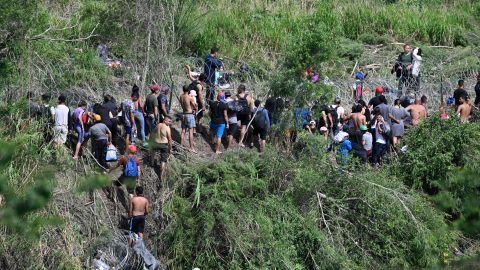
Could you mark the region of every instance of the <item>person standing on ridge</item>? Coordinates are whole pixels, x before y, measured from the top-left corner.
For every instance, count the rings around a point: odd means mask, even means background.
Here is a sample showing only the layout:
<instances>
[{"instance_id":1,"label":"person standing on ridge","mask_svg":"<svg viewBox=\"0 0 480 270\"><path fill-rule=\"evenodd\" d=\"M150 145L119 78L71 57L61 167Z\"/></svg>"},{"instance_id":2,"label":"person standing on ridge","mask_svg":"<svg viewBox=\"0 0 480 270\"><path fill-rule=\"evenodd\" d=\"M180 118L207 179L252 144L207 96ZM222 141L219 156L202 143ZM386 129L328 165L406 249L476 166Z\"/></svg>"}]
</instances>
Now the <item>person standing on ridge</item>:
<instances>
[{"instance_id":1,"label":"person standing on ridge","mask_svg":"<svg viewBox=\"0 0 480 270\"><path fill-rule=\"evenodd\" d=\"M412 74L413 62L412 49L409 44L405 44L403 47L404 50L398 57L396 65L397 69L397 78L399 79L398 90L397 95L400 97L402 94L404 86L406 89L406 94L408 95L412 80Z\"/></svg>"},{"instance_id":2,"label":"person standing on ridge","mask_svg":"<svg viewBox=\"0 0 480 270\"><path fill-rule=\"evenodd\" d=\"M206 77L207 90L206 91L206 100L209 101L213 101L215 96L215 81L216 71L220 69L221 69L222 65L223 65L222 61L218 59L219 53L219 49L215 47L214 47L207 56L204 63L204 73Z\"/></svg>"},{"instance_id":3,"label":"person standing on ridge","mask_svg":"<svg viewBox=\"0 0 480 270\"><path fill-rule=\"evenodd\" d=\"M189 135L189 144L190 148L189 148L191 152L196 153L194 146L194 130L196 126L195 118L193 113L197 108L195 98L189 95L189 86L184 84L183 89L183 93L180 97L180 102L183 112L182 111L181 126L182 129L181 134L181 145L184 145L185 141L185 136L188 129Z\"/></svg>"},{"instance_id":4,"label":"person standing on ridge","mask_svg":"<svg viewBox=\"0 0 480 270\"><path fill-rule=\"evenodd\" d=\"M78 156L83 142L85 137L85 133L83 117L86 109L87 109L87 104L84 100L78 103L78 108L76 108L73 114L74 122L74 128L77 133L78 137L74 155L73 158L74 160L78 159Z\"/></svg>"},{"instance_id":5,"label":"person standing on ridge","mask_svg":"<svg viewBox=\"0 0 480 270\"><path fill-rule=\"evenodd\" d=\"M129 200L128 215L130 226L129 230L130 234L128 241L129 246L133 246L132 245L134 234L138 235L139 239L143 240L144 231L145 225L145 219L149 212L149 204L148 200L144 196L144 191L142 186L137 186L135 190L136 196Z\"/></svg>"},{"instance_id":6,"label":"person standing on ridge","mask_svg":"<svg viewBox=\"0 0 480 270\"><path fill-rule=\"evenodd\" d=\"M69 108L66 105L66 98L63 94L58 97L58 104L56 108L52 107L51 112L54 122L53 133L54 131L54 141L57 146L65 144L67 139L68 129Z\"/></svg>"},{"instance_id":7,"label":"person standing on ridge","mask_svg":"<svg viewBox=\"0 0 480 270\"><path fill-rule=\"evenodd\" d=\"M412 79L414 87L413 86L415 93L415 97L416 97L420 95L420 68L422 61L422 52L421 48L415 48L413 51L412 56L413 60L412 61L413 65L412 69L412 73L413 79Z\"/></svg>"}]
</instances>

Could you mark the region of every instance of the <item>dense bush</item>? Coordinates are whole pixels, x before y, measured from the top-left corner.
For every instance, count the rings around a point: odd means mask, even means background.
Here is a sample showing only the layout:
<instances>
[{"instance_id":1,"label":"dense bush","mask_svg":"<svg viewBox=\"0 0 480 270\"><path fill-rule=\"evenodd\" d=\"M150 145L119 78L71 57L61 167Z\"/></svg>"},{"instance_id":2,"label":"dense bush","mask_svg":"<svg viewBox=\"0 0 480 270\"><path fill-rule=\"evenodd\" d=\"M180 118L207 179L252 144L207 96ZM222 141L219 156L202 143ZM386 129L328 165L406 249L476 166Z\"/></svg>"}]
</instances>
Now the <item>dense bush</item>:
<instances>
[{"instance_id":1,"label":"dense bush","mask_svg":"<svg viewBox=\"0 0 480 270\"><path fill-rule=\"evenodd\" d=\"M431 266L439 263L444 252L448 253L455 239L455 233L449 232L441 214L430 205L422 196L404 188L402 182L381 170L369 170L352 174L340 170L331 164L329 155L324 152L325 142L320 138L304 136L300 138L302 145L297 159L272 149L260 157L251 152L238 155L228 155L223 159L184 170L180 175L188 175L189 179L176 179L181 184L165 207L166 218L171 221L160 241L165 244L165 253L175 268L190 268L196 266L212 269L225 269L240 268L325 269L409 266Z\"/></svg>"},{"instance_id":2,"label":"dense bush","mask_svg":"<svg viewBox=\"0 0 480 270\"><path fill-rule=\"evenodd\" d=\"M477 138L480 133L480 126L477 124L462 124L457 117L452 116L447 120L441 120L438 115L434 115L425 121L417 128L410 130L403 143L408 146L408 150L400 159L401 164L398 167L398 174L404 178L406 184L417 189L423 189L432 194L437 193L439 186L444 184L449 181L450 174L458 168L469 167L477 167L479 163L480 151L480 144Z\"/></svg>"}]
</instances>

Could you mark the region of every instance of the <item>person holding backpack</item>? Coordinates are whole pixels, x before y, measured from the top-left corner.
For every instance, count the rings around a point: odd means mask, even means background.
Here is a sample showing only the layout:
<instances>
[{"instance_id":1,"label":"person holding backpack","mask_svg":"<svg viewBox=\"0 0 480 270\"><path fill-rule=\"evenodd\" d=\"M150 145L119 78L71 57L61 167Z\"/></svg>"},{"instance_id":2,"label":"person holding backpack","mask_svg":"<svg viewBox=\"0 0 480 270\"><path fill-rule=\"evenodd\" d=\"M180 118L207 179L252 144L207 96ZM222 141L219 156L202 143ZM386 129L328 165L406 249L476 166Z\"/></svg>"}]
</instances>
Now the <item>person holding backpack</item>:
<instances>
[{"instance_id":1,"label":"person holding backpack","mask_svg":"<svg viewBox=\"0 0 480 270\"><path fill-rule=\"evenodd\" d=\"M260 152L263 152L265 148L267 135L270 128L270 121L269 117L268 112L265 108L261 107L261 101L256 99L254 103L255 107L252 113L253 121L252 123L254 128L253 133L254 138L260 137L259 144L259 148Z\"/></svg>"},{"instance_id":2,"label":"person holding backpack","mask_svg":"<svg viewBox=\"0 0 480 270\"><path fill-rule=\"evenodd\" d=\"M78 138L73 158L75 160L77 160L81 147L85 137L84 118L83 118L85 110L87 109L87 103L84 101L80 101L77 108L75 110L73 114L74 122L74 128L77 133Z\"/></svg>"},{"instance_id":3,"label":"person holding backpack","mask_svg":"<svg viewBox=\"0 0 480 270\"><path fill-rule=\"evenodd\" d=\"M240 133L239 144L241 147L245 147L244 143L243 143L247 130L246 128L250 121L250 117L253 110L254 104L253 98L246 93L246 88L244 84L240 84L238 88L238 93L236 97L239 105L241 106L241 110L237 113L237 120L241 122L241 129Z\"/></svg>"},{"instance_id":4,"label":"person holding backpack","mask_svg":"<svg viewBox=\"0 0 480 270\"><path fill-rule=\"evenodd\" d=\"M127 154L120 157L119 161L116 166L111 169L112 171L120 166L123 166L123 172L119 179L116 183L117 187L121 185L121 184L125 184L129 197L133 196L134 189L141 174L140 165L140 160L136 155L137 149L135 145L127 145Z\"/></svg>"}]
</instances>

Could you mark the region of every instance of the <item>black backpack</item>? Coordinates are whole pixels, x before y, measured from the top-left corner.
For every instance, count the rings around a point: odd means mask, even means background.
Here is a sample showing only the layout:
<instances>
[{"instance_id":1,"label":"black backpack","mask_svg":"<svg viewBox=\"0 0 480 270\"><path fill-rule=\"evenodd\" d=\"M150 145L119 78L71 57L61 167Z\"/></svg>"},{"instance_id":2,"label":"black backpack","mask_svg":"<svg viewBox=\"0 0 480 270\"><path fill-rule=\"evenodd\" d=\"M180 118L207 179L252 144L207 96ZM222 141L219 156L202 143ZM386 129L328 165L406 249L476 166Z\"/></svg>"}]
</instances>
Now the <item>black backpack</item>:
<instances>
[{"instance_id":1,"label":"black backpack","mask_svg":"<svg viewBox=\"0 0 480 270\"><path fill-rule=\"evenodd\" d=\"M243 107L241 103L237 100L235 100L227 103L228 111L234 113L239 113L243 111Z\"/></svg>"},{"instance_id":2,"label":"black backpack","mask_svg":"<svg viewBox=\"0 0 480 270\"><path fill-rule=\"evenodd\" d=\"M248 115L250 112L248 104L248 102L247 98L248 94L245 94L245 96L243 98L238 95L237 96L238 100L237 101L239 105L240 107L241 105L241 109L242 110L238 111L238 115Z\"/></svg>"},{"instance_id":3,"label":"black backpack","mask_svg":"<svg viewBox=\"0 0 480 270\"><path fill-rule=\"evenodd\" d=\"M188 87L189 91L192 90L194 90L196 93L198 89L197 88L198 84L200 84L200 82L196 80L195 80L191 82Z\"/></svg>"}]
</instances>

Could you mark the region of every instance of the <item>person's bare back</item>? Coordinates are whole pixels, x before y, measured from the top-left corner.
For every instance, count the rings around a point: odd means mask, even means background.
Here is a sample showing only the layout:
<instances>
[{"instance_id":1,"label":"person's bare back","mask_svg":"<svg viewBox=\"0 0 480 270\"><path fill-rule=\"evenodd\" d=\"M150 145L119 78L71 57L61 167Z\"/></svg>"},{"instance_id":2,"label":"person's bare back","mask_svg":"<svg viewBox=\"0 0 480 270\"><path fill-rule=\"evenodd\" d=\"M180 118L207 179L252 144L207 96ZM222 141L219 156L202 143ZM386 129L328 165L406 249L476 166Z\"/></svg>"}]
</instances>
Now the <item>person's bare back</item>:
<instances>
[{"instance_id":1,"label":"person's bare back","mask_svg":"<svg viewBox=\"0 0 480 270\"><path fill-rule=\"evenodd\" d=\"M461 104L458 108L457 112L462 123L463 122L468 122L469 120L470 115L472 110L472 108L470 104L465 102L466 103Z\"/></svg>"},{"instance_id":2,"label":"person's bare back","mask_svg":"<svg viewBox=\"0 0 480 270\"><path fill-rule=\"evenodd\" d=\"M141 196L134 196L130 201L130 213L129 213L131 217L138 216L147 215L148 213L148 201L145 197Z\"/></svg>"},{"instance_id":3,"label":"person's bare back","mask_svg":"<svg viewBox=\"0 0 480 270\"><path fill-rule=\"evenodd\" d=\"M358 130L361 125L366 125L366 117L361 113L352 113L351 116L351 118L354 124L355 130Z\"/></svg>"},{"instance_id":4,"label":"person's bare back","mask_svg":"<svg viewBox=\"0 0 480 270\"><path fill-rule=\"evenodd\" d=\"M182 94L180 97L180 101L183 111L183 113L192 113L193 109L195 106L195 99L191 96L187 94Z\"/></svg>"},{"instance_id":5,"label":"person's bare back","mask_svg":"<svg viewBox=\"0 0 480 270\"><path fill-rule=\"evenodd\" d=\"M425 108L423 105L417 104L412 104L405 109L409 112L410 112L412 123L415 126L419 124L420 124L421 121L426 118L427 113Z\"/></svg>"},{"instance_id":6,"label":"person's bare back","mask_svg":"<svg viewBox=\"0 0 480 270\"><path fill-rule=\"evenodd\" d=\"M169 142L169 138L171 138L171 132L170 127L164 124L165 123L161 123L159 124L158 124L156 129L154 133L154 136L153 141L158 144L168 144Z\"/></svg>"}]
</instances>

